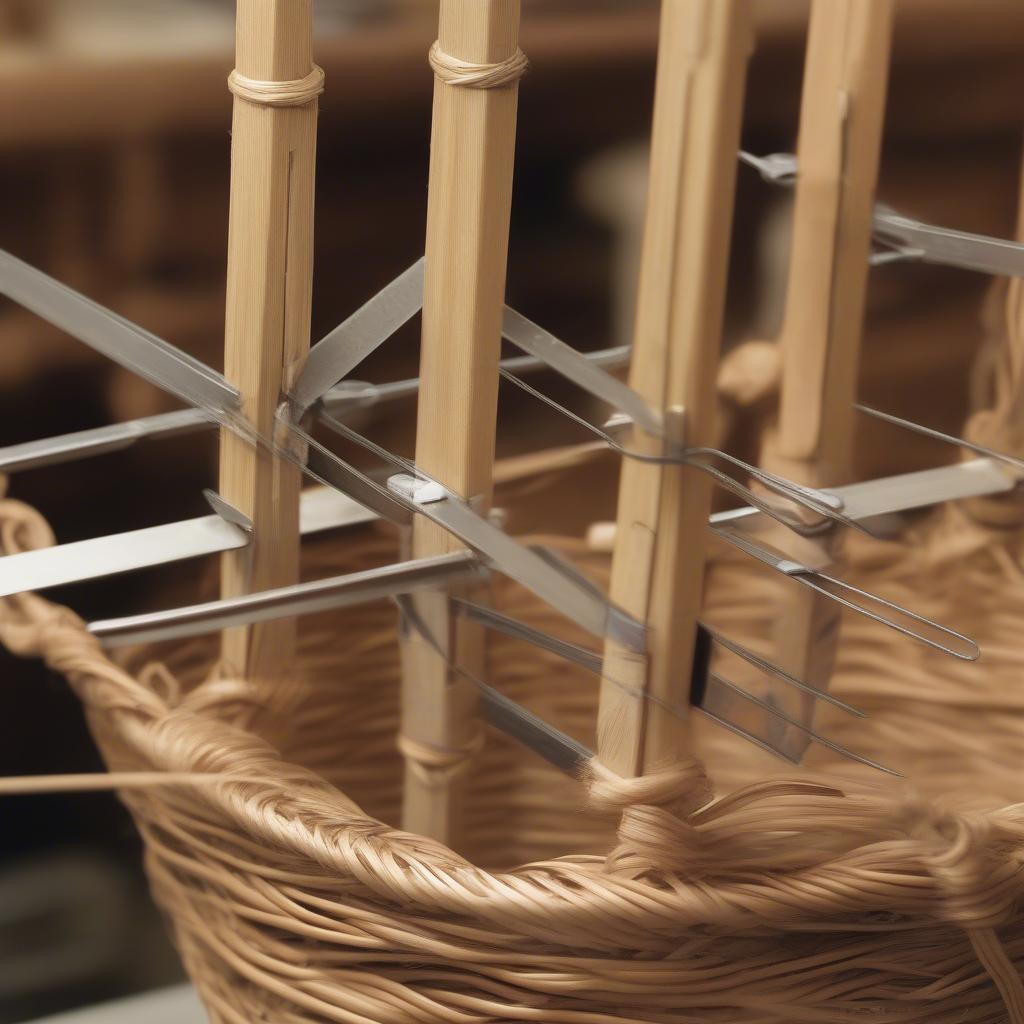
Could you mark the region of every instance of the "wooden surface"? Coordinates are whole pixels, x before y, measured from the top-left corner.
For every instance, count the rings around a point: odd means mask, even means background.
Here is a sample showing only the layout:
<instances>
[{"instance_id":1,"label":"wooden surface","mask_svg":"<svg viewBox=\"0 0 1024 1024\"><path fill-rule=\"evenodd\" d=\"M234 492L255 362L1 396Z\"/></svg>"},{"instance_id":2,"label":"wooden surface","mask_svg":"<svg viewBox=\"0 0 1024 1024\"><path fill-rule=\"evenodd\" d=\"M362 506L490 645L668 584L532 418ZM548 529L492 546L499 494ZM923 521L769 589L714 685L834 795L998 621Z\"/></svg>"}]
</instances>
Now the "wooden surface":
<instances>
[{"instance_id":1,"label":"wooden surface","mask_svg":"<svg viewBox=\"0 0 1024 1024\"><path fill-rule=\"evenodd\" d=\"M746 64L751 48L749 5L742 0L666 0L663 8L652 141L651 172L630 383L653 406L670 412L685 408L685 440L688 445L713 444L716 381L734 197L735 167L743 103ZM644 660L611 640L606 646L598 731L598 754L604 765L622 776L638 775L686 751L685 723L656 704L635 698L625 687L683 707L687 706L696 622L701 603L710 490L708 478L689 468L660 466L627 458L623 460L611 585L612 600L649 626L648 657ZM629 445L653 453L661 450L661 443L635 429Z\"/></svg>"},{"instance_id":2,"label":"wooden surface","mask_svg":"<svg viewBox=\"0 0 1024 1024\"><path fill-rule=\"evenodd\" d=\"M815 0L812 9L803 87L798 148L799 167L785 312L779 343L782 356L779 429L769 436L761 462L766 468L805 485L826 487L852 481L859 361L868 280L871 221L882 141L893 12L893 0ZM797 678L826 689L833 672L842 611L836 603L804 588L789 585L783 593L773 632L774 662ZM789 690L772 695L785 712L803 722L812 723L815 703L811 697ZM773 526L769 538L801 558L791 532ZM807 747L809 737L792 729L786 745L794 751ZM834 532L818 544L834 556L843 537Z\"/></svg>"},{"instance_id":3,"label":"wooden surface","mask_svg":"<svg viewBox=\"0 0 1024 1024\"><path fill-rule=\"evenodd\" d=\"M435 87L426 237L426 260L416 447L416 465L485 512L490 502L494 456L502 314L504 303L518 92L517 84L495 89L464 88L438 82ZM413 635L404 654L403 735L440 752L466 749L480 729L474 713L475 689L467 680L448 670L440 658ZM494 64L512 57L517 49L520 0L443 0L440 8L439 49L466 63ZM459 780L429 782L411 765L405 774L404 828L451 842L457 841ZM443 611L435 607L432 621L446 633L458 662L479 673L483 648L480 630L465 623L445 630ZM417 558L440 554L463 547L459 541L422 517L414 525L413 550Z\"/></svg>"},{"instance_id":4,"label":"wooden surface","mask_svg":"<svg viewBox=\"0 0 1024 1024\"><path fill-rule=\"evenodd\" d=\"M236 97L234 106L225 339L225 375L242 393L244 415L264 436L271 435L275 410L301 366L309 346L311 294L313 195L317 102L294 107L271 108ZM220 495L252 519L255 531L250 548L223 556L222 593L227 596L291 584L298 579L298 522L299 470L225 431L221 437ZM312 69L311 0L238 0L237 69L242 75L265 82L303 79ZM276 685L293 671L295 622L287 619L224 631L223 658L225 672Z\"/></svg>"},{"instance_id":5,"label":"wooden surface","mask_svg":"<svg viewBox=\"0 0 1024 1024\"><path fill-rule=\"evenodd\" d=\"M819 0L813 5L804 82L798 150L799 168L786 306L780 341L783 362L777 454L784 460L806 463L804 483L839 484L849 479L854 428L857 375L867 281L872 217L883 127L893 6L891 0Z\"/></svg>"}]
</instances>

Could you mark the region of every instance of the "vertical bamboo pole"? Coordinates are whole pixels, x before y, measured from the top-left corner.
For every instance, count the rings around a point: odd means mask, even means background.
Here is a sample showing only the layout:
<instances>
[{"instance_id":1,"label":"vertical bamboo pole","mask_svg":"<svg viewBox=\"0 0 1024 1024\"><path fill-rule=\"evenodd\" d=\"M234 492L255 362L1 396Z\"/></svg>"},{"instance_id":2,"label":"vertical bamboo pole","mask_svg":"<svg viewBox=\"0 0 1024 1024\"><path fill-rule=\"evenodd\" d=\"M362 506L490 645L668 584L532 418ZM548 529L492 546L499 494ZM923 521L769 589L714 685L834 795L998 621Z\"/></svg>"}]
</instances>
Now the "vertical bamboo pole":
<instances>
[{"instance_id":1,"label":"vertical bamboo pole","mask_svg":"<svg viewBox=\"0 0 1024 1024\"><path fill-rule=\"evenodd\" d=\"M431 55L436 75L432 128L416 460L421 468L484 512L491 497L500 349L516 129L519 0L441 0L437 46ZM404 826L409 830L454 843L457 839L460 783L455 773L479 735L474 687L446 667L418 636L411 636L405 647L402 734L407 765L404 795ZM428 617L461 664L479 670L483 659L482 635L464 623L448 626L444 595L433 595L434 607ZM413 551L418 558L456 550L461 545L437 526L421 519L414 526Z\"/></svg>"},{"instance_id":2,"label":"vertical bamboo pole","mask_svg":"<svg viewBox=\"0 0 1024 1024\"><path fill-rule=\"evenodd\" d=\"M995 304L990 328L1000 339L1000 348L992 376L993 391L991 405L987 408L975 410L968 419L964 434L968 439L1019 458L1024 457L1024 278L1013 277L997 280L992 286L989 302ZM1020 502L1002 497L972 499L964 504L971 515L981 524L990 528L1008 529L1024 525L1024 509ZM1024 162L1021 171L1016 239L1024 244Z\"/></svg>"},{"instance_id":3,"label":"vertical bamboo pole","mask_svg":"<svg viewBox=\"0 0 1024 1024\"><path fill-rule=\"evenodd\" d=\"M225 344L225 376L241 390L243 415L262 433L271 434L275 409L300 369L309 346L312 260L312 233L317 97L322 87L322 73L312 63L312 0L237 0L236 69L230 80L234 99ZM289 584L298 580L298 532L299 470L225 431L221 439L220 494L253 520L254 532L250 548L223 556L222 593L231 595ZM294 657L295 620L283 620L226 630L223 642L224 671L276 686L286 679Z\"/></svg>"},{"instance_id":4,"label":"vertical bamboo pole","mask_svg":"<svg viewBox=\"0 0 1024 1024\"><path fill-rule=\"evenodd\" d=\"M784 320L779 342L783 365L778 431L768 439L762 462L769 469L809 486L824 487L850 482L859 355L863 324L872 218L883 127L893 10L893 0L815 0L811 12L801 107L794 226ZM826 687L832 671L840 618L838 605L802 588L792 588L775 628L775 660L796 677ZM790 693L791 712L809 718L813 702ZM803 733L793 742L807 744Z\"/></svg>"},{"instance_id":5,"label":"vertical bamboo pole","mask_svg":"<svg viewBox=\"0 0 1024 1024\"><path fill-rule=\"evenodd\" d=\"M651 153L651 167L630 385L660 410L687 445L714 444L715 383L724 306L737 158L747 59L752 45L748 0L663 0ZM599 761L620 776L640 776L686 749L685 725L658 705L625 692L622 686L684 707L688 701L697 619L701 603L710 490L708 480L695 470L623 460L610 598L649 626L648 656L642 659L611 640L606 646L598 731ZM649 452L661 451L661 443L635 429L630 446Z\"/></svg>"}]
</instances>

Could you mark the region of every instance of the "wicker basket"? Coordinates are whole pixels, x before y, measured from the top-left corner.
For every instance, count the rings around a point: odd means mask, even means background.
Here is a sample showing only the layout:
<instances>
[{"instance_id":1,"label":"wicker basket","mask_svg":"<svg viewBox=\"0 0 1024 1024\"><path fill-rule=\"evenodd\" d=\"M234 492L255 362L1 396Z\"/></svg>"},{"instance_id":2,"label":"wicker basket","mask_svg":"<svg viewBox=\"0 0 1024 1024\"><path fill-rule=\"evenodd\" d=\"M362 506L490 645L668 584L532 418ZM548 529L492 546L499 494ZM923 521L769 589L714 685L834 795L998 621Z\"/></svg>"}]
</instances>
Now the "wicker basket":
<instances>
[{"instance_id":1,"label":"wicker basket","mask_svg":"<svg viewBox=\"0 0 1024 1024\"><path fill-rule=\"evenodd\" d=\"M399 814L403 763L394 746L399 714L399 673L393 609L382 604L304 622L295 691L274 709L253 685L207 675L212 650L183 646L132 674L110 663L72 615L31 596L6 601L0 637L13 651L44 656L77 690L111 769L212 774L211 780L122 793L143 834L153 894L168 915L181 955L215 1021L327 1021L764 1022L873 1020L1015 1022L1022 1018L1024 809L1003 804L1019 790L1024 711L1019 693L1022 587L998 566L1020 551L940 516L913 545L944 556L917 559L903 546L865 542L854 555L858 580L937 612L963 587L980 596L968 623L990 655L985 666L938 674L928 652L896 658L885 632L847 622L834 692L871 713L852 727L850 744L903 770L910 778L882 784L825 753L805 772L780 778L777 762L714 727L698 734L698 751L722 768L717 802L707 804L703 769L692 761L626 785L595 779L588 792L498 733L489 732L482 752L467 765L466 856L391 826ZM508 639L490 650L497 686L566 731L585 739L593 736L597 687L563 663ZM708 611L715 624L768 629L774 585L735 560L716 563ZM363 568L390 557L391 540L370 535L316 551L318 570ZM9 500L2 509L5 543L22 547L47 540L36 514ZM503 588L497 606L542 626L556 618L518 589ZM567 539L561 549L597 579L606 571L605 557ZM842 735L840 715L823 726Z\"/></svg>"}]
</instances>

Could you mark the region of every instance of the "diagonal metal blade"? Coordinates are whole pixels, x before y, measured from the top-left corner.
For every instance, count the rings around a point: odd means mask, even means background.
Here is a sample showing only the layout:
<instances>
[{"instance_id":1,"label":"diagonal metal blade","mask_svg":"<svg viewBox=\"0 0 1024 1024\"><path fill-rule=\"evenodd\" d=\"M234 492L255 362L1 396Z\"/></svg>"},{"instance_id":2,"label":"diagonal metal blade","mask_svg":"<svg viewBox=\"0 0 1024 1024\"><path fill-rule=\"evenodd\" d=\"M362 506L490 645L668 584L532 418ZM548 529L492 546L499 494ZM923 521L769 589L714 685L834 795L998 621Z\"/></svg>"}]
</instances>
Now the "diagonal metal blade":
<instances>
[{"instance_id":1,"label":"diagonal metal blade","mask_svg":"<svg viewBox=\"0 0 1024 1024\"><path fill-rule=\"evenodd\" d=\"M661 417L636 391L604 370L592 360L506 305L504 312L502 330L503 336L525 352L542 361L578 386L629 416L635 423L649 433L660 437L664 430Z\"/></svg>"},{"instance_id":2,"label":"diagonal metal blade","mask_svg":"<svg viewBox=\"0 0 1024 1024\"><path fill-rule=\"evenodd\" d=\"M216 425L210 415L201 409L186 409L106 426L0 448L0 472L7 473L44 467L124 449L144 439L161 437L166 438L189 433Z\"/></svg>"},{"instance_id":3,"label":"diagonal metal blade","mask_svg":"<svg viewBox=\"0 0 1024 1024\"><path fill-rule=\"evenodd\" d=\"M873 223L875 233L883 242L895 242L909 250L907 257L929 263L958 267L998 276L1024 277L1024 244L1007 240L970 233L922 222L899 213L879 203L874 210Z\"/></svg>"},{"instance_id":4,"label":"diagonal metal blade","mask_svg":"<svg viewBox=\"0 0 1024 1024\"><path fill-rule=\"evenodd\" d=\"M0 292L115 362L187 402L217 414L228 414L239 406L239 393L221 375L189 355L4 251L0 250Z\"/></svg>"},{"instance_id":5,"label":"diagonal metal blade","mask_svg":"<svg viewBox=\"0 0 1024 1024\"><path fill-rule=\"evenodd\" d=\"M312 347L301 374L289 396L298 418L421 309L423 298L424 262L421 258Z\"/></svg>"},{"instance_id":6,"label":"diagonal metal blade","mask_svg":"<svg viewBox=\"0 0 1024 1024\"><path fill-rule=\"evenodd\" d=\"M192 519L0 557L0 597L114 575L245 547L251 539L246 531L216 514ZM353 500L327 488L314 488L303 492L300 519L301 533L307 535L333 528L359 524L373 519L374 515Z\"/></svg>"},{"instance_id":7,"label":"diagonal metal blade","mask_svg":"<svg viewBox=\"0 0 1024 1024\"><path fill-rule=\"evenodd\" d=\"M427 588L443 587L481 577L481 569L474 556L466 551L447 555L396 563L368 570L190 606L90 623L88 630L108 648L170 640L204 634L235 626L350 607Z\"/></svg>"}]
</instances>

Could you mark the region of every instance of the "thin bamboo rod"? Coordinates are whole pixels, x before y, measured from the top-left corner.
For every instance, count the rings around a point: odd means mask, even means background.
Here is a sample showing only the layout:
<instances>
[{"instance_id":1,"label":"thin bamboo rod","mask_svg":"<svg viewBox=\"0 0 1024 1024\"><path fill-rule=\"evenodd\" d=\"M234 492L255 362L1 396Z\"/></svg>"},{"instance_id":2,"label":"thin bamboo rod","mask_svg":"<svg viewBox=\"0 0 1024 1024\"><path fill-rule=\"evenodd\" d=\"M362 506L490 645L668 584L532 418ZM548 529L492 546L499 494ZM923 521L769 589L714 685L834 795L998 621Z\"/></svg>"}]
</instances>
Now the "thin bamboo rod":
<instances>
[{"instance_id":1,"label":"thin bamboo rod","mask_svg":"<svg viewBox=\"0 0 1024 1024\"><path fill-rule=\"evenodd\" d=\"M785 313L779 342L782 359L779 427L768 439L762 460L765 467L806 485L825 487L851 482L859 355L863 327L872 216L883 129L893 11L893 0L815 0L811 10L798 142L798 177ZM840 618L838 605L802 588L791 588L774 630L775 659L782 668L814 685L827 687L834 661ZM792 693L781 699L798 704L785 709L806 720L814 702ZM794 732L793 741L803 746L808 741ZM838 537L825 542L834 551Z\"/></svg>"},{"instance_id":2,"label":"thin bamboo rod","mask_svg":"<svg viewBox=\"0 0 1024 1024\"><path fill-rule=\"evenodd\" d=\"M665 411L670 428L689 446L713 443L717 365L723 314L746 64L751 47L750 10L746 0L665 0L662 12L651 155L650 185L639 283L638 308L630 384L654 406ZM654 703L637 699L622 686L684 707L688 701L696 622L701 602L710 486L698 472L677 466L663 468L627 458L623 462L610 598L649 626L649 644L646 659L611 641L606 645L598 730L598 752L603 765L622 776L637 776L686 751L685 724ZM661 443L635 429L630 445L646 452L661 451Z\"/></svg>"},{"instance_id":3,"label":"thin bamboo rod","mask_svg":"<svg viewBox=\"0 0 1024 1024\"><path fill-rule=\"evenodd\" d=\"M439 80L435 83L426 242L426 261L416 455L417 465L484 512L491 498L500 351L513 171L518 90L514 79L497 88L479 88ZM479 737L475 687L450 671L421 638L414 635L405 643L402 730L407 758L404 795L404 826L411 831L456 843L461 785L455 771ZM441 0L437 46L441 55L474 65L502 64L518 53L519 0ZM444 595L435 595L433 607L424 614L463 665L479 672L484 658L479 627L449 625ZM458 550L459 543L433 524L420 519L414 528L413 551L418 558ZM440 770L430 770L424 753L432 754ZM425 597L418 601L421 611L431 600Z\"/></svg>"},{"instance_id":4,"label":"thin bamboo rod","mask_svg":"<svg viewBox=\"0 0 1024 1024\"><path fill-rule=\"evenodd\" d=\"M233 124L224 375L241 390L244 414L262 433L270 435L276 406L300 369L309 346L310 325L314 175L317 105L312 48L312 0L237 0L236 75ZM221 592L228 596L290 584L298 580L298 504L300 485L298 470L224 431L221 440L220 490L223 497L251 518L255 530L250 548L223 556ZM231 674L279 685L293 668L295 621L282 620L225 631L223 643L224 669ZM281 97L270 99L267 83L304 81L292 105L278 106Z\"/></svg>"},{"instance_id":5,"label":"thin bamboo rod","mask_svg":"<svg viewBox=\"0 0 1024 1024\"><path fill-rule=\"evenodd\" d=\"M816 0L812 6L803 89L798 150L799 170L785 314L780 339L783 364L776 454L807 474L805 483L826 486L846 483L851 470L858 365L868 273L868 256L885 106L894 0Z\"/></svg>"}]
</instances>

